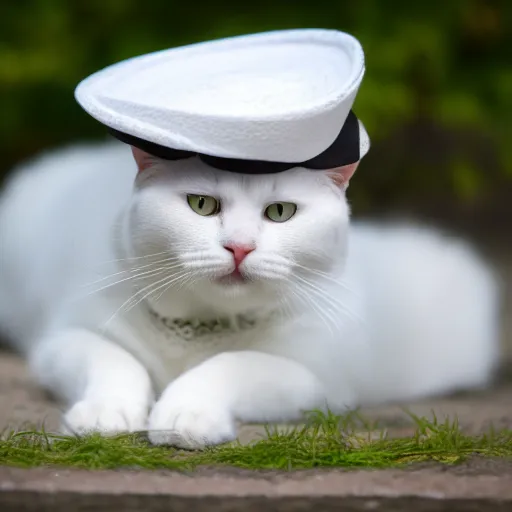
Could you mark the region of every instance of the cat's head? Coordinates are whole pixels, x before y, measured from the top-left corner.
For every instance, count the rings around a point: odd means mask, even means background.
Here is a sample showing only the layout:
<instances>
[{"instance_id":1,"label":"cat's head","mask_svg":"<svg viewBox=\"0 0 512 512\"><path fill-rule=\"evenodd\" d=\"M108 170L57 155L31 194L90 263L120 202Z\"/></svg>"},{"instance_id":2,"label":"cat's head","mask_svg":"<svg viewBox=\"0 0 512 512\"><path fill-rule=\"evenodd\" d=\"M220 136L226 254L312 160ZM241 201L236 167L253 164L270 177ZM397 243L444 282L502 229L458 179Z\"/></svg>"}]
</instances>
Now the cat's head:
<instances>
[{"instance_id":1,"label":"cat's head","mask_svg":"<svg viewBox=\"0 0 512 512\"><path fill-rule=\"evenodd\" d=\"M310 170L299 168L274 174L249 175L217 170L194 158L172 162L155 159L139 150L133 149L139 169L132 205L126 218L127 248L131 256L152 264L145 271L155 271L144 278L149 291L154 290L148 297L163 314L171 314L166 309L175 305L176 293L182 293L208 308L227 313L241 312L251 308L275 307L286 297L301 300L301 295L310 293L306 282L315 282L319 272L327 272L333 265L342 263L345 257L349 210L345 197L345 190L357 164L327 171Z\"/></svg>"}]
</instances>

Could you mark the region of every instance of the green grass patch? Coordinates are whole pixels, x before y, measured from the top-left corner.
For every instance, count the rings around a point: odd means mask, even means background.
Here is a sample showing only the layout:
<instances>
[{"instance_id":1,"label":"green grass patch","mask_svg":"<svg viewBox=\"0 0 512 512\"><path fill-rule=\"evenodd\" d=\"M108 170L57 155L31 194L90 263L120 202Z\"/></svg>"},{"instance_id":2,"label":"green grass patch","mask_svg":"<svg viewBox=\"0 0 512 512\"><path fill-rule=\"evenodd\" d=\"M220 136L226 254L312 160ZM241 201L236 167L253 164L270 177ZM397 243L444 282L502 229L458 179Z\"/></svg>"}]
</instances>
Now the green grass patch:
<instances>
[{"instance_id":1,"label":"green grass patch","mask_svg":"<svg viewBox=\"0 0 512 512\"><path fill-rule=\"evenodd\" d=\"M267 427L267 437L246 445L237 442L210 448L200 452L188 452L172 448L151 446L142 434L134 434L105 437L94 435L83 437L67 437L33 431L13 432L3 436L0 442L0 465L27 467L44 466L101 469L135 468L154 469L190 470L201 466L229 466L250 469L270 469L287 470L325 467L362 468L402 467L415 462L435 461L447 464L456 464L474 455L512 457L512 430L496 431L491 428L485 435L471 436L462 433L457 421L420 418L409 414L415 425L415 435L405 438L390 438L374 424L370 424L355 413L340 417L332 414L313 413L304 426L283 430Z\"/></svg>"}]
</instances>

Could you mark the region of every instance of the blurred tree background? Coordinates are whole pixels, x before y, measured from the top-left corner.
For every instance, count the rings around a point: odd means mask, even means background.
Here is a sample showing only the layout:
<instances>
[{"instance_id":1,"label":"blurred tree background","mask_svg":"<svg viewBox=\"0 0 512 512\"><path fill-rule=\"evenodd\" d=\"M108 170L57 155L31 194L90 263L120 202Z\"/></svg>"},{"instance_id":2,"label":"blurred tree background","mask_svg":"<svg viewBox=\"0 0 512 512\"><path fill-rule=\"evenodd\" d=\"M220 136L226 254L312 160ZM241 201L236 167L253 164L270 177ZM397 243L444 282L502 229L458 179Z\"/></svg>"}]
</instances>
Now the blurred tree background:
<instances>
[{"instance_id":1,"label":"blurred tree background","mask_svg":"<svg viewBox=\"0 0 512 512\"><path fill-rule=\"evenodd\" d=\"M373 147L360 168L350 194L354 210L361 214L388 211L420 212L433 218L449 216L471 223L486 219L496 222L512 219L512 0L338 0L250 1L183 2L164 0L0 0L0 175L5 175L14 164L43 150L73 141L105 137L104 129L78 107L73 98L73 88L87 75L117 61L140 54L197 41L266 30L307 27L335 28L352 33L362 42L366 54L367 73L354 108L370 133Z\"/></svg>"}]
</instances>

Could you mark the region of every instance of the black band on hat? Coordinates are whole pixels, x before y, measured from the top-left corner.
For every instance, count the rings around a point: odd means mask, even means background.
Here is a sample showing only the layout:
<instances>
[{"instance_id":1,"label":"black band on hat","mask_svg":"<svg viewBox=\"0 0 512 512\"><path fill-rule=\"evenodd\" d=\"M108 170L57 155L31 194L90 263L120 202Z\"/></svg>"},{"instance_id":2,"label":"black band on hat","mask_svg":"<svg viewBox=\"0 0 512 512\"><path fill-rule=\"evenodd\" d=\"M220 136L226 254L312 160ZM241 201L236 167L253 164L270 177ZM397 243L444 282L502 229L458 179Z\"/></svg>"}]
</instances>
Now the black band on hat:
<instances>
[{"instance_id":1,"label":"black band on hat","mask_svg":"<svg viewBox=\"0 0 512 512\"><path fill-rule=\"evenodd\" d=\"M221 170L246 174L269 174L282 172L297 167L319 170L326 170L355 163L361 159L360 150L359 121L351 109L336 140L324 151L312 159L302 162L291 163L238 159L227 158L174 149L159 145L108 127L109 132L116 138L149 154L165 160L179 160L198 156L206 164ZM315 133L308 136L314 137Z\"/></svg>"}]
</instances>

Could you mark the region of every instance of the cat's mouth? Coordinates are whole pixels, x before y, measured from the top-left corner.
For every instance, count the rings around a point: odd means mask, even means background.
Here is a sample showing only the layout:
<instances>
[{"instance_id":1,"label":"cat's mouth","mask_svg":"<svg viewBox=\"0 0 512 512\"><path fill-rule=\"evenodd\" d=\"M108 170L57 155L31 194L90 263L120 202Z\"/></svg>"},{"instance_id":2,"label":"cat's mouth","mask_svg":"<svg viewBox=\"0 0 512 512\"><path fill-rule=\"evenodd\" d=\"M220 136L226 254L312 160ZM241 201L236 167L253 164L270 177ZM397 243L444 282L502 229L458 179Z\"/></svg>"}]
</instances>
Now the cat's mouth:
<instances>
[{"instance_id":1,"label":"cat's mouth","mask_svg":"<svg viewBox=\"0 0 512 512\"><path fill-rule=\"evenodd\" d=\"M248 278L242 274L237 267L234 271L217 279L217 282L221 284L226 285L243 284L249 282Z\"/></svg>"}]
</instances>

